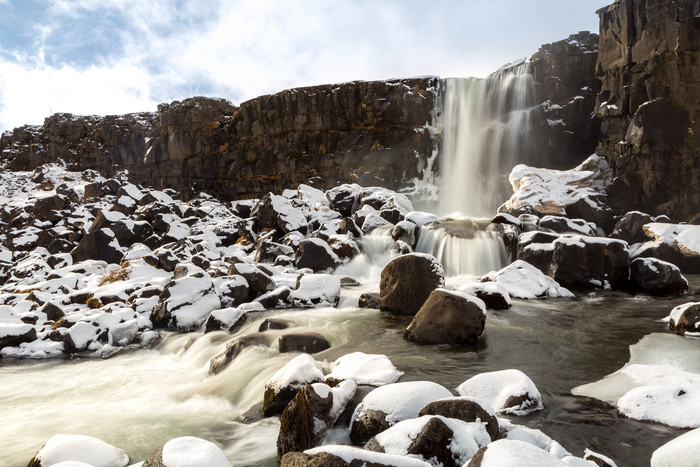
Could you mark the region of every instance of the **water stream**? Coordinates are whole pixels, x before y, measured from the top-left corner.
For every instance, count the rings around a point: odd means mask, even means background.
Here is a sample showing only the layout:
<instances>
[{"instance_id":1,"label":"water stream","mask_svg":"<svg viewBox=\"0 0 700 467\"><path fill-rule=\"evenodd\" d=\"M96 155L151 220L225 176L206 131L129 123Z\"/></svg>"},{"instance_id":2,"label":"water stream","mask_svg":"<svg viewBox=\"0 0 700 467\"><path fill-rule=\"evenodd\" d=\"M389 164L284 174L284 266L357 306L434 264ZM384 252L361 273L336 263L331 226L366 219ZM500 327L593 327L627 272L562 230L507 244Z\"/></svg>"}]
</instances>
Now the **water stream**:
<instances>
[{"instance_id":1,"label":"water stream","mask_svg":"<svg viewBox=\"0 0 700 467\"><path fill-rule=\"evenodd\" d=\"M292 356L264 346L246 348L223 373L213 377L207 375L208 360L223 349L226 341L237 336L255 333L262 319L274 316L293 322L293 330L321 332L333 346L315 357L330 360L354 351L386 354L405 375L401 380L431 380L452 389L476 373L517 367L530 376L543 394L545 411L512 420L543 430L578 456L587 447L602 452L616 460L619 466L645 465L654 449L679 434L681 430L623 419L604 403L570 395L571 388L600 379L629 361L629 347L649 333L669 333L659 320L676 304L699 299L698 295L676 299L633 297L613 292L595 293L576 300L515 301L511 310L488 313L485 337L474 347L420 346L407 342L401 336L410 319L393 317L376 310L359 309L352 305L360 291L356 288L343 289L345 306L338 309L282 310L259 313L233 336L223 332L180 334L167 333L152 350L126 351L107 360L84 358L56 361L4 361L0 366L0 440L0 466L23 466L50 436L59 432L92 435L125 449L134 461L143 460L149 452L169 439L183 435L198 436L220 444L234 465L276 465L275 442L280 423L274 418L248 425L236 421L236 417L262 400L264 382ZM677 338L678 346L697 346L697 340ZM691 277L693 291L700 287L700 275ZM267 331L273 341L282 331ZM184 350L191 338L195 342ZM663 348L649 350L663 353Z\"/></svg>"}]
</instances>

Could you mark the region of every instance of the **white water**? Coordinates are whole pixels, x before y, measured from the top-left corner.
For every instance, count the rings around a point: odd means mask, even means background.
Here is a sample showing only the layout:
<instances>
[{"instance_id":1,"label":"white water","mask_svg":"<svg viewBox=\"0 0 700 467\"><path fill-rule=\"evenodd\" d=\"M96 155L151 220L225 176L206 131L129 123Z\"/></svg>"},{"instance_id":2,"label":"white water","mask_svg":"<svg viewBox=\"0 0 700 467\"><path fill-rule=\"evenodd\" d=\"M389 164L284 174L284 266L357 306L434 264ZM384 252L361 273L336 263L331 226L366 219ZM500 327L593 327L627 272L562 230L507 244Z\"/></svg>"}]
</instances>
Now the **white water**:
<instances>
[{"instance_id":1,"label":"white water","mask_svg":"<svg viewBox=\"0 0 700 467\"><path fill-rule=\"evenodd\" d=\"M380 279L381 271L391 258L396 256L397 252L391 250L395 243L391 237L391 230L393 226L379 226L357 241L359 247L363 254L359 255L346 264L339 266L335 271L335 275L345 275L354 278L363 283L377 283Z\"/></svg>"},{"instance_id":2,"label":"white water","mask_svg":"<svg viewBox=\"0 0 700 467\"><path fill-rule=\"evenodd\" d=\"M492 216L510 194L507 176L513 166L519 162L529 125L529 107L532 96L533 81L528 62L509 67L505 67L484 79L466 78L447 78L445 85L442 158L441 163L439 214L443 216L466 215L476 217Z\"/></svg>"},{"instance_id":3,"label":"white water","mask_svg":"<svg viewBox=\"0 0 700 467\"><path fill-rule=\"evenodd\" d=\"M432 254L441 262L447 276L474 275L482 275L488 272L498 270L508 265L508 256L503 242L499 235L489 232L481 231L475 233L473 238L462 238L448 234L446 230L442 228L434 229L422 228L416 246L416 251Z\"/></svg>"}]
</instances>

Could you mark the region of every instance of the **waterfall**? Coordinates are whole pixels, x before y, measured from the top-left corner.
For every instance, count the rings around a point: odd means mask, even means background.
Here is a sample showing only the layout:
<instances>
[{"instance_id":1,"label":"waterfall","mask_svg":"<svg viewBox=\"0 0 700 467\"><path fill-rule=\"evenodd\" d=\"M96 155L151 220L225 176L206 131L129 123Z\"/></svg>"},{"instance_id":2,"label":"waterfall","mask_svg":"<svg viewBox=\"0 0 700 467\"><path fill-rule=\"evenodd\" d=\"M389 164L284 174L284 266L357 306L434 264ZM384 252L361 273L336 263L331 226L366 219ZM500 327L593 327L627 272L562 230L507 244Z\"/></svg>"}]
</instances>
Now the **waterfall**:
<instances>
[{"instance_id":1,"label":"waterfall","mask_svg":"<svg viewBox=\"0 0 700 467\"><path fill-rule=\"evenodd\" d=\"M529 109L533 95L533 80L529 70L529 63L522 60L505 66L484 79L466 78L448 78L445 83L443 126L443 140L441 164L439 214L443 216L467 215L472 216L492 216L500 205L509 197L511 190L507 177L512 167L521 160L520 154L524 152L529 122Z\"/></svg>"},{"instance_id":2,"label":"waterfall","mask_svg":"<svg viewBox=\"0 0 700 467\"><path fill-rule=\"evenodd\" d=\"M481 230L473 220L463 220L459 221L442 222L434 226L425 226L420 229L416 247L416 251L432 254L441 262L447 276L470 275L482 275L488 272L500 269L507 265L509 260L502 238L497 233Z\"/></svg>"}]
</instances>

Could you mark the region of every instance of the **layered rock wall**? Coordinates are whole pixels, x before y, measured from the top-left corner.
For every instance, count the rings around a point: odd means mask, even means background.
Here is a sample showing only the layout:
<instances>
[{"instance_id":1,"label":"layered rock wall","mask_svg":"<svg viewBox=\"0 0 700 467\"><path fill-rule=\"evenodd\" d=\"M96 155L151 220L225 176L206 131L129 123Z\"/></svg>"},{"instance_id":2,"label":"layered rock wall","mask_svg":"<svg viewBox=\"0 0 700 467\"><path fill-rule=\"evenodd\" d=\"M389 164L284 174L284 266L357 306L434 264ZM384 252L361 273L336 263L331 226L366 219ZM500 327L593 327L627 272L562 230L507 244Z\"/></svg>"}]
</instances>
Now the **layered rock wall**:
<instances>
[{"instance_id":1,"label":"layered rock wall","mask_svg":"<svg viewBox=\"0 0 700 467\"><path fill-rule=\"evenodd\" d=\"M597 153L609 159L615 178L608 190L610 204L619 214L632 210L642 210L653 215L666 214L677 220L689 220L700 211L700 72L700 0L620 0L600 10L600 41L596 75L602 84L596 107L596 114L603 120Z\"/></svg>"},{"instance_id":2,"label":"layered rock wall","mask_svg":"<svg viewBox=\"0 0 700 467\"><path fill-rule=\"evenodd\" d=\"M2 136L0 143L3 158L12 170L31 170L43 163L62 159L75 169L96 169L108 177L120 170L127 169L133 181L159 187L172 187L179 191L205 191L227 199L259 196L269 191L279 192L304 182L325 189L346 181L397 188L416 177L421 177L434 148L434 140L428 127L433 123L439 81L436 77L387 81L357 82L289 90L247 101L236 107L224 100L198 97L159 106L157 112L103 117L78 117L68 114L54 114L41 126L24 126Z\"/></svg>"}]
</instances>

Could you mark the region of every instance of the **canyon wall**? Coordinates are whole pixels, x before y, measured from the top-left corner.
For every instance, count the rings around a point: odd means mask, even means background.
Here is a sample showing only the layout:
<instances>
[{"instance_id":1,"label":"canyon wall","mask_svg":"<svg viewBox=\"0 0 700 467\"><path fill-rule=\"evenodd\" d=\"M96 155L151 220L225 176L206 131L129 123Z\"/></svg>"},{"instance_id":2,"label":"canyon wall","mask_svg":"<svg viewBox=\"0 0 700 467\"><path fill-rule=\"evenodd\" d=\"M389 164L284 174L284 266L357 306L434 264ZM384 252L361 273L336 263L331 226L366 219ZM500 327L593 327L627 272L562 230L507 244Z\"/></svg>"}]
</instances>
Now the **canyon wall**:
<instances>
[{"instance_id":1,"label":"canyon wall","mask_svg":"<svg viewBox=\"0 0 700 467\"><path fill-rule=\"evenodd\" d=\"M270 191L279 192L305 182L324 189L346 182L400 188L416 177L420 178L434 150L435 139L429 129L435 115L439 83L437 77L386 81L358 82L293 89L247 101L237 107L225 100L197 97L158 106L157 112L101 117L54 114L41 126L23 126L1 136L0 152L11 170L30 170L44 163L61 159L77 170L95 169L108 177L125 168L133 181L157 187L171 187L181 192L204 191L226 199L254 197Z\"/></svg>"},{"instance_id":2,"label":"canyon wall","mask_svg":"<svg viewBox=\"0 0 700 467\"><path fill-rule=\"evenodd\" d=\"M618 0L613 4L598 11L600 18L600 41L596 75L602 84L596 107L596 114L603 120L597 153L609 159L615 178L608 190L611 207L620 214L630 210L642 210L653 215L666 214L677 220L690 220L700 212L700 73L700 0Z\"/></svg>"}]
</instances>

